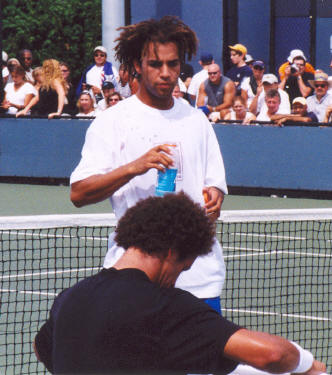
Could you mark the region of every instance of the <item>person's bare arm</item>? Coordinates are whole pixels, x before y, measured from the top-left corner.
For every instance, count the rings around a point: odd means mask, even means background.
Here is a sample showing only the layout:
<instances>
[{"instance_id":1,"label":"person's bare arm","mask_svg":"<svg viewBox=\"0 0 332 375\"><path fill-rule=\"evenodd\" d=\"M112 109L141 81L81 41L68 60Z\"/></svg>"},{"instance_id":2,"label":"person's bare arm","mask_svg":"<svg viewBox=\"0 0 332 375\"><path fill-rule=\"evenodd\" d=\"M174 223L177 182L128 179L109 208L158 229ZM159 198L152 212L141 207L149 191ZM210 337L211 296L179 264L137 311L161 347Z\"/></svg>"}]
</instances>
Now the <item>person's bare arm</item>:
<instances>
[{"instance_id":1,"label":"person's bare arm","mask_svg":"<svg viewBox=\"0 0 332 375\"><path fill-rule=\"evenodd\" d=\"M294 344L281 337L272 335L267 333L252 331L245 329L240 329L230 337L224 349L224 356L241 363L249 365L258 369L272 373L290 373L295 370L299 363L300 353ZM322 363L314 360L310 369L303 373L309 375L317 375L326 371L326 366Z\"/></svg>"},{"instance_id":2,"label":"person's bare arm","mask_svg":"<svg viewBox=\"0 0 332 375\"><path fill-rule=\"evenodd\" d=\"M83 180L78 181L72 184L70 198L73 203L76 207L81 207L90 204L102 201L113 195L116 191L136 176L141 175L145 173L152 168L164 171L163 170L172 164L172 159L166 154L170 154L170 149L165 145L158 145L150 150L139 158L108 173L95 175L89 177Z\"/></svg>"},{"instance_id":3,"label":"person's bare arm","mask_svg":"<svg viewBox=\"0 0 332 375\"><path fill-rule=\"evenodd\" d=\"M60 82L56 79L54 82L54 88L57 93L58 99L58 101L57 112L48 114L48 118L52 118L55 116L60 116L62 112L64 106L65 98L65 92L63 87Z\"/></svg>"},{"instance_id":4,"label":"person's bare arm","mask_svg":"<svg viewBox=\"0 0 332 375\"><path fill-rule=\"evenodd\" d=\"M257 115L258 104L258 100L260 95L263 90L263 86L261 83L257 88L256 94L253 99L249 107L249 111L255 115Z\"/></svg>"},{"instance_id":5,"label":"person's bare arm","mask_svg":"<svg viewBox=\"0 0 332 375\"><path fill-rule=\"evenodd\" d=\"M215 108L215 111L220 111L225 109L229 109L232 106L236 91L236 89L234 83L235 82L230 81L228 82L227 82L224 88L224 92L223 103L222 103Z\"/></svg>"},{"instance_id":6,"label":"person's bare arm","mask_svg":"<svg viewBox=\"0 0 332 375\"><path fill-rule=\"evenodd\" d=\"M197 107L204 106L205 104L205 99L207 96L204 86L204 82L200 84L199 89L197 100Z\"/></svg>"},{"instance_id":7,"label":"person's bare arm","mask_svg":"<svg viewBox=\"0 0 332 375\"><path fill-rule=\"evenodd\" d=\"M16 113L16 117L25 116L33 106L37 104L39 100L39 93L37 93L37 95L33 97L24 109Z\"/></svg>"},{"instance_id":8,"label":"person's bare arm","mask_svg":"<svg viewBox=\"0 0 332 375\"><path fill-rule=\"evenodd\" d=\"M301 75L299 75L298 74L297 79L298 86L302 96L305 97L309 96L311 94L312 90L310 87L306 86L303 80Z\"/></svg>"}]
</instances>

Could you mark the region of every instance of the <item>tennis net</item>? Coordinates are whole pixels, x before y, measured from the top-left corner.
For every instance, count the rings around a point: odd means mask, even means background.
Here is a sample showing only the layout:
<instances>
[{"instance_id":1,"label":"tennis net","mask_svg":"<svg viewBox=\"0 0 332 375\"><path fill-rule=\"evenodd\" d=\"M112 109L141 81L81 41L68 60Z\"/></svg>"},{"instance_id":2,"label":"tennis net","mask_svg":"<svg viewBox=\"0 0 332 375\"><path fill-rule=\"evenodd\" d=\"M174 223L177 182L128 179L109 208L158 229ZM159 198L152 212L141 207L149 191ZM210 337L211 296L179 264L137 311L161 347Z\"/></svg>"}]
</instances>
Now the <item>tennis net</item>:
<instances>
[{"instance_id":1,"label":"tennis net","mask_svg":"<svg viewBox=\"0 0 332 375\"><path fill-rule=\"evenodd\" d=\"M278 334L298 342L304 347L312 351L316 357L328 365L328 374L332 368L332 358L328 355L332 345L332 319L329 307L332 302L332 284L330 275L332 251L332 209L310 210L281 210L223 211L217 224L217 237L222 242L227 270L226 281L221 299L224 316L246 327ZM113 214L83 215L48 215L25 217L0 217L0 282L1 304L0 327L0 373L8 375L17 374L47 374L42 364L38 363L33 353L32 344L35 334L48 316L48 312L56 295L79 280L100 271L107 248L108 237L117 223Z\"/></svg>"}]
</instances>

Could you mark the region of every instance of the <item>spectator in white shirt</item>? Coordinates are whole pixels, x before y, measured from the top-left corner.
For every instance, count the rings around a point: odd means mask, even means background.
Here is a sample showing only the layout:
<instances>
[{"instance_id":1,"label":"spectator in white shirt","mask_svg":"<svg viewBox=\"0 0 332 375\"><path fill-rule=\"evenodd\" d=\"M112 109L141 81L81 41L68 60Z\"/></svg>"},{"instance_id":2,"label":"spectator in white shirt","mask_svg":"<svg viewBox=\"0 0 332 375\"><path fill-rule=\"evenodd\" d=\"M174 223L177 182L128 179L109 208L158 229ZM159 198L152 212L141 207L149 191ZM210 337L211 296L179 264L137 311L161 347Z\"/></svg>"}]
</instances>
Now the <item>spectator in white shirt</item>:
<instances>
[{"instance_id":1,"label":"spectator in white shirt","mask_svg":"<svg viewBox=\"0 0 332 375\"><path fill-rule=\"evenodd\" d=\"M263 61L257 60L252 63L252 69L253 75L249 77L244 78L241 84L241 95L246 102L248 107L250 106L256 94L260 94L263 89L263 85L262 80L265 70L265 65Z\"/></svg>"},{"instance_id":2,"label":"spectator in white shirt","mask_svg":"<svg viewBox=\"0 0 332 375\"><path fill-rule=\"evenodd\" d=\"M113 94L115 90L115 88L112 82L106 81L105 81L102 86L103 97L105 97L97 103L97 110L100 111L104 111L109 106L107 101L111 94Z\"/></svg>"}]
</instances>

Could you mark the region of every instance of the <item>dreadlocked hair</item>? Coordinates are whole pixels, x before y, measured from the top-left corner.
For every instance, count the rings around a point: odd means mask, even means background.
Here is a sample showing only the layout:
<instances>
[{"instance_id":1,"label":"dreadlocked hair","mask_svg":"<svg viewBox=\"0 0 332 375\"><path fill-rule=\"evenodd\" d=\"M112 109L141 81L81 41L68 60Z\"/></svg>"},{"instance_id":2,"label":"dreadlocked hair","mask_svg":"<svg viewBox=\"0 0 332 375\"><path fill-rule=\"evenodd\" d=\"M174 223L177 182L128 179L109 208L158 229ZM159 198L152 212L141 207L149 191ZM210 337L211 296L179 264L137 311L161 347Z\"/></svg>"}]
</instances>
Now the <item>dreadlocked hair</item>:
<instances>
[{"instance_id":1,"label":"dreadlocked hair","mask_svg":"<svg viewBox=\"0 0 332 375\"><path fill-rule=\"evenodd\" d=\"M115 56L120 63L124 64L125 68L130 72L134 72L134 61L140 61L150 42L154 43L165 43L172 42L177 45L180 59L183 63L186 59L191 60L192 56L196 54L198 40L195 32L175 16L165 16L159 20L152 19L140 22L139 23L118 28L118 30L122 30L119 37L114 42L118 42L115 48Z\"/></svg>"}]
</instances>

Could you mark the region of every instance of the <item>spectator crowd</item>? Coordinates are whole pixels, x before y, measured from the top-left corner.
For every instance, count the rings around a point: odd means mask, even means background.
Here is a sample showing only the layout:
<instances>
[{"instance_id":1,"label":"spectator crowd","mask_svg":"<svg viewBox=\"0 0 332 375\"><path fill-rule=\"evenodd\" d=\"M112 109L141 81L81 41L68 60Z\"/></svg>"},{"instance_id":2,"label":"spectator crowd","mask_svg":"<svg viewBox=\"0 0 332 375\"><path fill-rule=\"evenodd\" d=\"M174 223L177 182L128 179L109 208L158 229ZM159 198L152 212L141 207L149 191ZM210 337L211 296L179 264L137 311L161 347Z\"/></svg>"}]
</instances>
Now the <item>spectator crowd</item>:
<instances>
[{"instance_id":1,"label":"spectator crowd","mask_svg":"<svg viewBox=\"0 0 332 375\"><path fill-rule=\"evenodd\" d=\"M186 63L182 65L179 81L173 92L174 100L181 100L202 110L211 121L237 122L245 124L263 122L279 125L289 122L299 122L328 123L332 122L332 77L311 65L302 51L298 49L291 50L286 62L278 68L278 76L267 71L265 62L261 59L255 59L247 53L247 48L239 43L229 47L232 68L224 74L220 66L214 62L213 54L205 52L201 54L199 62L201 70L195 74L191 65ZM2 74L4 90L4 98L1 104L1 112L18 117L26 115L56 117L62 116L95 117L101 112L136 93L138 86L137 74L127 71L123 64L117 69L107 58L107 51L104 46L96 46L93 51L93 63L84 70L77 88L72 84L70 68L66 62L49 59L43 61L42 66L33 68L33 54L29 49L20 50L16 58L9 58L6 52L2 52Z\"/></svg>"}]
</instances>

